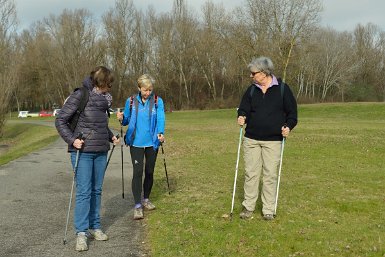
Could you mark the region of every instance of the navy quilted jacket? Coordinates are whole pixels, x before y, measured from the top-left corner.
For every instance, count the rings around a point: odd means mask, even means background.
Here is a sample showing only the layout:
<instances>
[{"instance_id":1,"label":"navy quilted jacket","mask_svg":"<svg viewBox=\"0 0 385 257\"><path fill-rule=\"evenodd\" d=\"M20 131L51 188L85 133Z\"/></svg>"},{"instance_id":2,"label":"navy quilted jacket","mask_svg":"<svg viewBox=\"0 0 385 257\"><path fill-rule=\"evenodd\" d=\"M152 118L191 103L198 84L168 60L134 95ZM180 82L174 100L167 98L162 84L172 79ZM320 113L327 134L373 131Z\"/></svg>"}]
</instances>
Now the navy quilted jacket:
<instances>
[{"instance_id":1,"label":"navy quilted jacket","mask_svg":"<svg viewBox=\"0 0 385 257\"><path fill-rule=\"evenodd\" d=\"M110 142L112 142L113 133L111 131L108 127L108 116L107 112L109 107L108 102L104 96L92 92L92 83L90 78L88 78L83 81L83 85L89 89L89 99L84 110L80 115L77 125L73 133L68 126L69 120L77 110L80 103L81 95L81 90L77 90L71 94L61 109L55 121L56 128L63 139L68 145L68 151L77 151L72 145L79 133L82 132L85 139L85 142L81 151L86 152L107 152L110 148Z\"/></svg>"}]
</instances>

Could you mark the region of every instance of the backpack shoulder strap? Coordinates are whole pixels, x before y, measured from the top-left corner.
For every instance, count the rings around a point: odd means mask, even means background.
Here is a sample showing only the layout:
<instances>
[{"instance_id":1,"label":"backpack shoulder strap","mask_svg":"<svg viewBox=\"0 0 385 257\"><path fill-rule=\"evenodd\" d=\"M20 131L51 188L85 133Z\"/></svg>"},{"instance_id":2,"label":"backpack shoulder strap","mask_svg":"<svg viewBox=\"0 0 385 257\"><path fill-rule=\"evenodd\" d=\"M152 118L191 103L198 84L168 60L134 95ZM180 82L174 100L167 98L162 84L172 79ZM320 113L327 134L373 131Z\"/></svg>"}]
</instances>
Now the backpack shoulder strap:
<instances>
[{"instance_id":1,"label":"backpack shoulder strap","mask_svg":"<svg viewBox=\"0 0 385 257\"><path fill-rule=\"evenodd\" d=\"M130 96L130 114L134 105L135 106L136 116L138 113L138 104L137 95L134 95Z\"/></svg>"},{"instance_id":2,"label":"backpack shoulder strap","mask_svg":"<svg viewBox=\"0 0 385 257\"><path fill-rule=\"evenodd\" d=\"M151 97L149 105L149 117L151 117L152 111L153 106L155 106L155 109L157 109L158 105L158 97L155 93L153 96L154 97Z\"/></svg>"},{"instance_id":3,"label":"backpack shoulder strap","mask_svg":"<svg viewBox=\"0 0 385 257\"><path fill-rule=\"evenodd\" d=\"M130 96L130 111L131 111L133 104L134 96Z\"/></svg>"},{"instance_id":4,"label":"backpack shoulder strap","mask_svg":"<svg viewBox=\"0 0 385 257\"><path fill-rule=\"evenodd\" d=\"M80 88L75 88L74 91L80 90L81 91L81 95L80 102L75 113L74 114L71 118L69 122L69 126L72 131L74 131L76 127L81 113L84 111L85 107L86 106L89 99L89 92L87 88L86 87L82 87Z\"/></svg>"},{"instance_id":5,"label":"backpack shoulder strap","mask_svg":"<svg viewBox=\"0 0 385 257\"><path fill-rule=\"evenodd\" d=\"M255 86L253 83L250 91L250 97L251 99L253 95L255 90Z\"/></svg>"},{"instance_id":6,"label":"backpack shoulder strap","mask_svg":"<svg viewBox=\"0 0 385 257\"><path fill-rule=\"evenodd\" d=\"M154 96L154 100L155 108L159 107L158 106L158 95L155 94Z\"/></svg>"},{"instance_id":7,"label":"backpack shoulder strap","mask_svg":"<svg viewBox=\"0 0 385 257\"><path fill-rule=\"evenodd\" d=\"M78 89L81 90L81 97L79 105L77 111L79 114L84 111L85 107L86 106L89 99L89 92L87 88L86 87L82 87Z\"/></svg>"},{"instance_id":8,"label":"backpack shoulder strap","mask_svg":"<svg viewBox=\"0 0 385 257\"><path fill-rule=\"evenodd\" d=\"M285 84L280 78L279 82L281 95L282 100L283 102L284 96L284 92Z\"/></svg>"}]
</instances>

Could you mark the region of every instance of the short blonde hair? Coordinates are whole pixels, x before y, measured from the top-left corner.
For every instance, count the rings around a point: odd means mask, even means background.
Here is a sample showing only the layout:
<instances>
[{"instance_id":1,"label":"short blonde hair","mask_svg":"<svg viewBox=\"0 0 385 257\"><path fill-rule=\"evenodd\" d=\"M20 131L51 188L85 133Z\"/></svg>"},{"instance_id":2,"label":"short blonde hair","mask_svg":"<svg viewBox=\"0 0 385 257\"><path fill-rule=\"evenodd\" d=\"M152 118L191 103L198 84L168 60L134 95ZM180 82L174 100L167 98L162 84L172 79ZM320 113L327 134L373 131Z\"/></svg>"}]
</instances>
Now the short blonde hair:
<instances>
[{"instance_id":1,"label":"short blonde hair","mask_svg":"<svg viewBox=\"0 0 385 257\"><path fill-rule=\"evenodd\" d=\"M154 78L148 74L144 74L138 78L137 83L138 87L141 88L148 88L153 87L153 86L155 82Z\"/></svg>"}]
</instances>

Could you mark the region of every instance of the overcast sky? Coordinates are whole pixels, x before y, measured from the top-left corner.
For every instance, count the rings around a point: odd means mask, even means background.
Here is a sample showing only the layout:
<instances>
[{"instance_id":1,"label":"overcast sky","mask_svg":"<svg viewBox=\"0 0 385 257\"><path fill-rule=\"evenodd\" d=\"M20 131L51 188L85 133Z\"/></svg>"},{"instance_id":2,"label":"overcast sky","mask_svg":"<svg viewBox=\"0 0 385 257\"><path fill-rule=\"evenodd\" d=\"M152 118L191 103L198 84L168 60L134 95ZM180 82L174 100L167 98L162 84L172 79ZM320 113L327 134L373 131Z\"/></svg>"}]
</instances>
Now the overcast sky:
<instances>
[{"instance_id":1,"label":"overcast sky","mask_svg":"<svg viewBox=\"0 0 385 257\"><path fill-rule=\"evenodd\" d=\"M380 26L385 32L385 17L384 13L385 7L385 0L363 0L359 1L345 0L323 0L324 10L321 15L323 26L329 26L337 30L342 31L347 30L352 31L358 23L365 25L370 22ZM14 0L16 4L18 17L20 23L19 28L24 29L28 29L33 22L49 16L51 14L60 15L63 9L73 9L86 8L93 14L95 18L100 18L105 11L114 6L115 0ZM173 0L134 0L133 2L136 8L146 10L150 4L159 12L169 12L172 8ZM222 2L224 6L230 9L240 5L245 1L239 0L211 0L216 3ZM189 5L199 11L201 6L207 0L186 0Z\"/></svg>"}]
</instances>

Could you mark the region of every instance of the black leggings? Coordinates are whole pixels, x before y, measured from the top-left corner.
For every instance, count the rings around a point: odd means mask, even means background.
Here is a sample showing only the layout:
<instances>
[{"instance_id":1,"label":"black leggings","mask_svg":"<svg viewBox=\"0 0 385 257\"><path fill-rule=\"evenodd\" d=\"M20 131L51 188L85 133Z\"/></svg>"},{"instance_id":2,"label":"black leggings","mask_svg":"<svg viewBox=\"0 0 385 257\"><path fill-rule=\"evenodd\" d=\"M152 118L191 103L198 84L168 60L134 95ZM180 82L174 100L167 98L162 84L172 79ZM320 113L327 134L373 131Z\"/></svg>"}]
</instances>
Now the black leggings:
<instances>
[{"instance_id":1,"label":"black leggings","mask_svg":"<svg viewBox=\"0 0 385 257\"><path fill-rule=\"evenodd\" d=\"M135 204L141 203L142 184L144 157L145 159L145 177L143 183L143 195L145 199L149 198L153 184L153 177L154 171L158 150L154 150L153 147L137 147L131 146L130 149L132 163L133 167L132 190L134 198Z\"/></svg>"}]
</instances>

